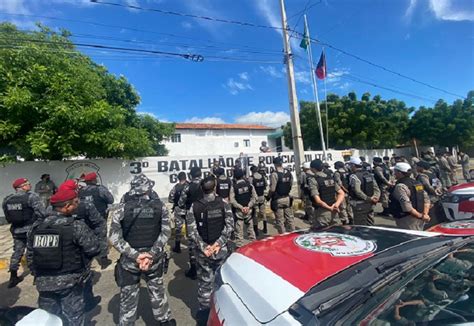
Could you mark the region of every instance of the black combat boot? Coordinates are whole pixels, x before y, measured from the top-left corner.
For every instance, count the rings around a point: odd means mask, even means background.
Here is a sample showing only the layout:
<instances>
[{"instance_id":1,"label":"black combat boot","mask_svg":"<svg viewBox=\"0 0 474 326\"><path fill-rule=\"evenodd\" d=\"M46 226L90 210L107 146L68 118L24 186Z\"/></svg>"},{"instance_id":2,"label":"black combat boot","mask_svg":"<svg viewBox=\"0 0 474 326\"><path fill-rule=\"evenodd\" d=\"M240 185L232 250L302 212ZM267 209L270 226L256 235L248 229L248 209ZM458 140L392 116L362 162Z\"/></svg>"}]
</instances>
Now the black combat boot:
<instances>
[{"instance_id":1,"label":"black combat boot","mask_svg":"<svg viewBox=\"0 0 474 326\"><path fill-rule=\"evenodd\" d=\"M191 264L189 270L185 272L185 276L194 280L198 279L197 278L197 273L196 266L195 264Z\"/></svg>"},{"instance_id":2,"label":"black combat boot","mask_svg":"<svg viewBox=\"0 0 474 326\"><path fill-rule=\"evenodd\" d=\"M259 236L259 232L258 225L253 225L254 233L255 231L255 236L258 237Z\"/></svg>"},{"instance_id":3,"label":"black combat boot","mask_svg":"<svg viewBox=\"0 0 474 326\"><path fill-rule=\"evenodd\" d=\"M160 322L160 326L176 326L176 320L174 319L168 319L170 320Z\"/></svg>"},{"instance_id":4,"label":"black combat boot","mask_svg":"<svg viewBox=\"0 0 474 326\"><path fill-rule=\"evenodd\" d=\"M203 325L203 326L207 324L208 319L210 311L209 307L208 309L199 309L196 315L196 320L198 325Z\"/></svg>"},{"instance_id":5,"label":"black combat boot","mask_svg":"<svg viewBox=\"0 0 474 326\"><path fill-rule=\"evenodd\" d=\"M22 281L23 281L23 277L22 276L18 276L17 271L12 271L10 272L11 274L10 279L8 284L8 288L12 288L14 287Z\"/></svg>"},{"instance_id":6,"label":"black combat boot","mask_svg":"<svg viewBox=\"0 0 474 326\"><path fill-rule=\"evenodd\" d=\"M84 309L85 309L85 312L88 312L94 309L101 301L101 296L96 296L86 301Z\"/></svg>"},{"instance_id":7,"label":"black combat boot","mask_svg":"<svg viewBox=\"0 0 474 326\"><path fill-rule=\"evenodd\" d=\"M101 269L104 269L108 267L112 262L106 255L105 257L101 257L99 261L99 263L101 267Z\"/></svg>"},{"instance_id":8,"label":"black combat boot","mask_svg":"<svg viewBox=\"0 0 474 326\"><path fill-rule=\"evenodd\" d=\"M263 221L263 228L262 232L265 234L269 233L268 232L267 227L267 222L265 221Z\"/></svg>"},{"instance_id":9,"label":"black combat boot","mask_svg":"<svg viewBox=\"0 0 474 326\"><path fill-rule=\"evenodd\" d=\"M177 240L175 241L175 245L173 249L173 252L180 253L181 253L181 247L180 242L181 241Z\"/></svg>"}]
</instances>

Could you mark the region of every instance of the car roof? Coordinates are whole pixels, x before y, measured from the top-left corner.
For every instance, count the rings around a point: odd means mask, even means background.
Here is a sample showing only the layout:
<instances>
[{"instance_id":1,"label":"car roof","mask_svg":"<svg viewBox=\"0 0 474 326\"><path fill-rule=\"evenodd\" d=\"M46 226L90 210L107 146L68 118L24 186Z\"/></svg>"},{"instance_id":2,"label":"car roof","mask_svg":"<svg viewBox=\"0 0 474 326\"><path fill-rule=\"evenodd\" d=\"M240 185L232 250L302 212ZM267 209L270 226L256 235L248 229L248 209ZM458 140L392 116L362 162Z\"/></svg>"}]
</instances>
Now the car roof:
<instances>
[{"instance_id":1,"label":"car roof","mask_svg":"<svg viewBox=\"0 0 474 326\"><path fill-rule=\"evenodd\" d=\"M437 236L441 234L434 232L412 231L379 227L349 226L336 226L321 230L304 230L267 238L263 240L254 242L246 246L239 248L237 252L253 260L279 276L303 292L307 291L317 284L346 269L353 265L370 258L381 252L411 241L418 241L424 238Z\"/></svg>"}]
</instances>

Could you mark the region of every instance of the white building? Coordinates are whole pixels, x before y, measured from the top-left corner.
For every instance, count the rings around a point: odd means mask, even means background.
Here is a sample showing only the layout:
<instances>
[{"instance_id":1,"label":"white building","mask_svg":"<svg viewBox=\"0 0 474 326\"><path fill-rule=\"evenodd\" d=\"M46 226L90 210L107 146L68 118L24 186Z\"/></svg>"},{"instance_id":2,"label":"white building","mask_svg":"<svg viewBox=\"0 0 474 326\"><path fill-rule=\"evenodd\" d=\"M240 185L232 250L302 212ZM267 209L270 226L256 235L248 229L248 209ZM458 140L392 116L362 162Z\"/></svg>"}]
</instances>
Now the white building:
<instances>
[{"instance_id":1,"label":"white building","mask_svg":"<svg viewBox=\"0 0 474 326\"><path fill-rule=\"evenodd\" d=\"M260 125L232 124L216 124L194 123L176 123L176 129L174 134L168 139L163 142L169 152L168 156L186 156L214 154L225 155L223 154L259 153L262 141L266 141L272 152L276 152L279 141L281 150L281 137L276 139L271 137L277 131L273 128Z\"/></svg>"}]
</instances>

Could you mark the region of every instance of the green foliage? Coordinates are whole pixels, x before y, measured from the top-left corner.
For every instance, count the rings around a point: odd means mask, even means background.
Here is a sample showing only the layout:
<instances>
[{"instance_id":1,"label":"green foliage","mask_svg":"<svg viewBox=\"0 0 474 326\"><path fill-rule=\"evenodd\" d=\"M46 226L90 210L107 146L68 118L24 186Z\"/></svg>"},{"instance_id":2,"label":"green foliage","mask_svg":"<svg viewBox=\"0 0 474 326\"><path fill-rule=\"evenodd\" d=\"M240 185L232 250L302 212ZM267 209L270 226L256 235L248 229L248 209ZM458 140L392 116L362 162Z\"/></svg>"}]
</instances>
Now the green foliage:
<instances>
[{"instance_id":1,"label":"green foliage","mask_svg":"<svg viewBox=\"0 0 474 326\"><path fill-rule=\"evenodd\" d=\"M92 158L116 157L129 158L150 155L166 155L166 149L157 143L173 133L174 125L161 123L152 117L138 115L135 110L140 101L138 94L123 76L116 77L74 48L67 31L56 33L41 25L38 32L28 33L17 30L15 26L5 23L0 25L0 37L3 45L0 49L0 137L1 141L0 152L1 158L20 156L28 160L37 159L58 159L82 155Z\"/></svg>"},{"instance_id":2,"label":"green foliage","mask_svg":"<svg viewBox=\"0 0 474 326\"><path fill-rule=\"evenodd\" d=\"M328 95L329 131L329 148L341 149L354 147L363 148L387 148L394 147L405 140L404 133L408 126L409 120L409 115L414 108L407 108L403 102L394 99L387 101L382 100L379 95L370 100L370 93L365 93L359 101L355 93L351 92L346 96L340 97L333 94ZM320 150L321 144L317 116L314 102L302 102L300 104L300 120L305 149ZM291 127L288 123L284 128L285 143L288 147L291 140ZM322 113L322 122L325 130L326 126L325 101L320 106Z\"/></svg>"},{"instance_id":3,"label":"green foliage","mask_svg":"<svg viewBox=\"0 0 474 326\"><path fill-rule=\"evenodd\" d=\"M459 145L462 148L468 147L474 145L474 108L473 104L474 96L474 91L470 91L465 100L456 100L451 106L440 99L433 108L428 108L422 107L413 115L408 132L409 136L417 139L426 145L437 145L451 147Z\"/></svg>"}]
</instances>

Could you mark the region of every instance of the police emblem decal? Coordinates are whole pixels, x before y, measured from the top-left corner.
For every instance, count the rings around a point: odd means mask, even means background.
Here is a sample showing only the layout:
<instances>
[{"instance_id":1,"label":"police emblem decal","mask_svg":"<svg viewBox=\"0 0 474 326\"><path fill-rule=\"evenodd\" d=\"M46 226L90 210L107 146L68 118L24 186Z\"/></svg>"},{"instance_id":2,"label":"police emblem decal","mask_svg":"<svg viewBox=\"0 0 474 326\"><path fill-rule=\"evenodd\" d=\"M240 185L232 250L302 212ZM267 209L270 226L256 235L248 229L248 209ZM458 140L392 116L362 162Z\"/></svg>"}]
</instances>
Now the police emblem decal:
<instances>
[{"instance_id":1,"label":"police emblem decal","mask_svg":"<svg viewBox=\"0 0 474 326\"><path fill-rule=\"evenodd\" d=\"M448 223L442 225L443 228L452 229L474 229L474 221L457 221Z\"/></svg>"},{"instance_id":2,"label":"police emblem decal","mask_svg":"<svg viewBox=\"0 0 474 326\"><path fill-rule=\"evenodd\" d=\"M376 242L369 240L365 240L355 236L350 235L326 232L320 233L312 233L300 235L294 240L297 245L303 248L311 251L330 254L335 257L342 257L359 256L374 252L376 249Z\"/></svg>"}]
</instances>

